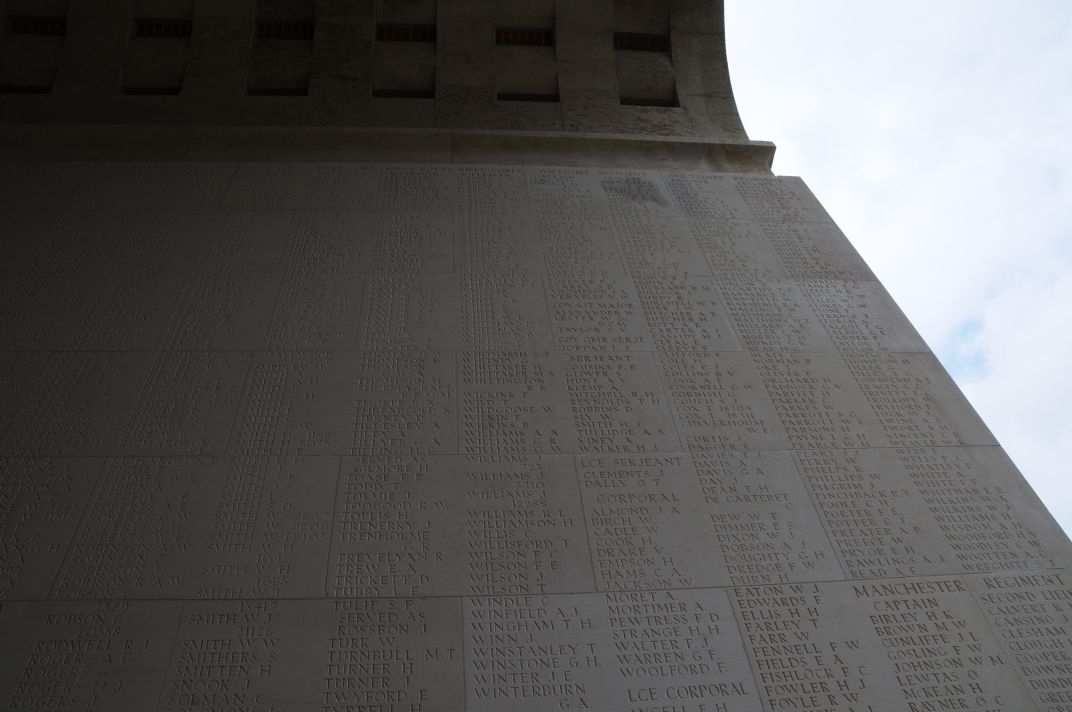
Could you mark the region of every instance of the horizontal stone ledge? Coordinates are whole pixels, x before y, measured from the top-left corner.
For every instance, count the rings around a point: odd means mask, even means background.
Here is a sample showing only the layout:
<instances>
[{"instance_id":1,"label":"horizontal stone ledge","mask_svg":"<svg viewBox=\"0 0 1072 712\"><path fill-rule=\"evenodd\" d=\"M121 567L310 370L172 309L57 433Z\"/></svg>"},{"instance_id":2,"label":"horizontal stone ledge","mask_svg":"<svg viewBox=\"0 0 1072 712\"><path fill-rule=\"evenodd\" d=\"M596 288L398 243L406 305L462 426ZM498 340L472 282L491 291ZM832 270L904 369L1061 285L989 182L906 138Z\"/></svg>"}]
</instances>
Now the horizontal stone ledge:
<instances>
[{"instance_id":1,"label":"horizontal stone ledge","mask_svg":"<svg viewBox=\"0 0 1072 712\"><path fill-rule=\"evenodd\" d=\"M290 127L232 127L44 125L8 125L0 128L0 147L6 160L144 160L201 161L232 160L269 161L371 161L482 164L510 164L705 169L719 171L770 173L775 145L764 141L745 141L738 143L708 142L700 139L680 138L667 139L628 135L467 130Z\"/></svg>"}]
</instances>

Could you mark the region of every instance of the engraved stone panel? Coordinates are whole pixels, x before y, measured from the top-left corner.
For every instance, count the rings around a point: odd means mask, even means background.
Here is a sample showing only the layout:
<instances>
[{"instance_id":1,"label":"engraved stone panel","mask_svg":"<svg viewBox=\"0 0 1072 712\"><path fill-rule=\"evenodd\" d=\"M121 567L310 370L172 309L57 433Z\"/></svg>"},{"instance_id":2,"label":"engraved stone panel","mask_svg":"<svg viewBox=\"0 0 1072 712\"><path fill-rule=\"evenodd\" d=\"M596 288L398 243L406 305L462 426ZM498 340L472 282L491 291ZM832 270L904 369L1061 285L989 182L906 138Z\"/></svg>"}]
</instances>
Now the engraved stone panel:
<instances>
[{"instance_id":1,"label":"engraved stone panel","mask_svg":"<svg viewBox=\"0 0 1072 712\"><path fill-rule=\"evenodd\" d=\"M183 273L195 268L215 233L221 215L213 211L183 210L166 211L160 210L146 210L135 213L131 227L121 237L111 258L103 268L118 272Z\"/></svg>"},{"instance_id":2,"label":"engraved stone panel","mask_svg":"<svg viewBox=\"0 0 1072 712\"><path fill-rule=\"evenodd\" d=\"M460 344L465 349L545 349L552 347L552 335L546 300L546 289L542 275L511 272L467 272L459 277L461 323Z\"/></svg>"},{"instance_id":3,"label":"engraved stone panel","mask_svg":"<svg viewBox=\"0 0 1072 712\"><path fill-rule=\"evenodd\" d=\"M149 353L112 352L52 353L43 372L28 394L0 444L6 455L106 455L114 453L118 447L129 417L151 368L154 357Z\"/></svg>"},{"instance_id":4,"label":"engraved stone panel","mask_svg":"<svg viewBox=\"0 0 1072 712\"><path fill-rule=\"evenodd\" d=\"M611 143L590 157L574 142L570 154L600 167L531 166L504 149L511 136L434 135L457 163L161 162L0 166L0 705L15 710L193 712L421 712L502 709L622 712L1019 712L1068 709L1072 546L869 269L798 178L630 165ZM640 12L618 1L599 11L560 2L561 80L577 87L576 49L609 42L613 20ZM604 107L571 90L562 95L574 120L641 128L690 121L692 107L628 107L632 119L617 121L613 91ZM410 8L375 2L376 17L426 22L436 9L423 0ZM651 143L652 159L681 167L691 146ZM532 137L532 154L560 161L558 137ZM673 18L644 11L653 31L686 27L675 6ZM704 149L709 162L737 164L737 145ZM552 5L499 10L551 22ZM190 142L188 154L210 155L218 137ZM495 156L497 167L462 162L480 151ZM258 112L287 98L257 97ZM429 137L403 140L411 155ZM356 14L347 24L375 31Z\"/></svg>"},{"instance_id":5,"label":"engraved stone panel","mask_svg":"<svg viewBox=\"0 0 1072 712\"><path fill-rule=\"evenodd\" d=\"M367 349L427 350L434 349L457 349L460 344L459 326L461 306L461 281L458 275L442 273L375 272L368 277L366 293L366 306L361 329L361 346Z\"/></svg>"},{"instance_id":6,"label":"engraved stone panel","mask_svg":"<svg viewBox=\"0 0 1072 712\"><path fill-rule=\"evenodd\" d=\"M566 378L566 362L560 354L547 351L497 351L469 352L459 352L459 438L462 451L469 454L576 452L579 444Z\"/></svg>"},{"instance_id":7,"label":"engraved stone panel","mask_svg":"<svg viewBox=\"0 0 1072 712\"><path fill-rule=\"evenodd\" d=\"M742 658L740 641L732 624L732 613L721 590L689 590L545 596L472 597L465 599L465 655L468 710L497 710L507 706L521 710L582 709L605 712L623 709L670 709L743 711L757 709L756 691Z\"/></svg>"},{"instance_id":8,"label":"engraved stone panel","mask_svg":"<svg viewBox=\"0 0 1072 712\"><path fill-rule=\"evenodd\" d=\"M45 366L48 356L43 354L0 352L0 437L2 437Z\"/></svg>"},{"instance_id":9,"label":"engraved stone panel","mask_svg":"<svg viewBox=\"0 0 1072 712\"><path fill-rule=\"evenodd\" d=\"M607 218L596 215L555 214L550 211L538 213L539 243L542 247L545 269L549 272L584 272L622 274L625 270L620 249L614 235L611 223Z\"/></svg>"},{"instance_id":10,"label":"engraved stone panel","mask_svg":"<svg viewBox=\"0 0 1072 712\"><path fill-rule=\"evenodd\" d=\"M753 355L753 360L793 447L798 448L850 448L887 446L889 442L881 423L855 381L846 372L838 356L831 354L792 354L762 353Z\"/></svg>"},{"instance_id":11,"label":"engraved stone panel","mask_svg":"<svg viewBox=\"0 0 1072 712\"><path fill-rule=\"evenodd\" d=\"M898 352L927 352L926 345L883 289L877 282L860 282L841 280L812 280L798 281L800 289L806 297L818 322L822 325L830 339L839 350L865 349Z\"/></svg>"},{"instance_id":12,"label":"engraved stone panel","mask_svg":"<svg viewBox=\"0 0 1072 712\"><path fill-rule=\"evenodd\" d=\"M875 279L872 273L846 238L832 222L772 222L766 221L754 225L770 245L789 276L798 279L837 279L866 281Z\"/></svg>"},{"instance_id":13,"label":"engraved stone panel","mask_svg":"<svg viewBox=\"0 0 1072 712\"><path fill-rule=\"evenodd\" d=\"M106 270L112 262L118 247L124 240L135 221L135 213L125 211L105 210L66 210L49 212L23 213L18 223L18 230L26 238L27 254L19 269L37 272L75 273L98 272Z\"/></svg>"},{"instance_id":14,"label":"engraved stone panel","mask_svg":"<svg viewBox=\"0 0 1072 712\"><path fill-rule=\"evenodd\" d=\"M344 460L339 503L334 527L330 592L337 596L391 596L538 593L568 591L580 585L591 589L591 572L572 457L568 455L496 455L358 458Z\"/></svg>"},{"instance_id":15,"label":"engraved stone panel","mask_svg":"<svg viewBox=\"0 0 1072 712\"><path fill-rule=\"evenodd\" d=\"M241 353L195 353L163 353L156 355L123 432L116 452L127 454L194 455L222 454L226 449L250 362L250 355Z\"/></svg>"},{"instance_id":16,"label":"engraved stone panel","mask_svg":"<svg viewBox=\"0 0 1072 712\"><path fill-rule=\"evenodd\" d=\"M598 349L602 350L643 351L652 349L654 345L634 282L629 276L604 272L573 270L547 274L547 294L555 347L562 351Z\"/></svg>"},{"instance_id":17,"label":"engraved stone panel","mask_svg":"<svg viewBox=\"0 0 1072 712\"><path fill-rule=\"evenodd\" d=\"M453 227L450 213L423 211L404 213L390 212L378 213L374 220L365 214L349 213L345 223L346 239L357 249L357 268L362 271L377 272L437 273L453 271Z\"/></svg>"},{"instance_id":18,"label":"engraved stone panel","mask_svg":"<svg viewBox=\"0 0 1072 712\"><path fill-rule=\"evenodd\" d=\"M712 275L722 281L731 282L775 282L783 280L790 275L783 261L773 246L764 239L763 226L751 220L709 219L688 221L689 227Z\"/></svg>"},{"instance_id":19,"label":"engraved stone panel","mask_svg":"<svg viewBox=\"0 0 1072 712\"><path fill-rule=\"evenodd\" d=\"M386 166L381 170L378 198L379 209L391 212L418 212L422 213L448 211L457 208L459 199L459 184L456 178L456 173L450 168L431 165L409 165L405 166Z\"/></svg>"},{"instance_id":20,"label":"engraved stone panel","mask_svg":"<svg viewBox=\"0 0 1072 712\"><path fill-rule=\"evenodd\" d=\"M992 444L994 439L932 354L887 354L870 351L854 351L843 355L846 369L853 377L876 414L891 444L899 446L925 445L946 446Z\"/></svg>"},{"instance_id":21,"label":"engraved stone panel","mask_svg":"<svg viewBox=\"0 0 1072 712\"><path fill-rule=\"evenodd\" d=\"M279 273L254 270L225 270L193 273L185 282L182 293L163 331L161 342L162 348L177 349L223 350L257 350L265 346L270 328L283 328L272 326L273 305L281 289L283 276Z\"/></svg>"},{"instance_id":22,"label":"engraved stone panel","mask_svg":"<svg viewBox=\"0 0 1072 712\"><path fill-rule=\"evenodd\" d=\"M545 271L544 252L540 242L539 218L535 215L522 215L508 213L489 215L462 215L458 217L455 245L457 268L461 271L505 273L511 272L540 273Z\"/></svg>"},{"instance_id":23,"label":"engraved stone panel","mask_svg":"<svg viewBox=\"0 0 1072 712\"><path fill-rule=\"evenodd\" d=\"M457 451L455 355L427 351L366 351L350 352L263 353L253 359L231 439L230 451L235 454L260 456L332 454L347 455L410 454Z\"/></svg>"},{"instance_id":24,"label":"engraved stone panel","mask_svg":"<svg viewBox=\"0 0 1072 712\"><path fill-rule=\"evenodd\" d=\"M1000 575L972 577L968 579L970 589L1005 651L1005 657L1016 668L1040 710L1067 710L1072 702L1072 585L1067 572L1040 571Z\"/></svg>"},{"instance_id":25,"label":"engraved stone panel","mask_svg":"<svg viewBox=\"0 0 1072 712\"><path fill-rule=\"evenodd\" d=\"M764 450L788 447L788 438L782 426L773 402L748 354L731 352L709 353L683 351L658 354L658 360L679 432L687 449L696 451L729 449L740 450Z\"/></svg>"},{"instance_id":26,"label":"engraved stone panel","mask_svg":"<svg viewBox=\"0 0 1072 712\"><path fill-rule=\"evenodd\" d=\"M526 172L528 192L531 200L531 207L538 214L555 214L588 215L605 213L607 202L597 176L590 170L560 167L562 168L529 168Z\"/></svg>"},{"instance_id":27,"label":"engraved stone panel","mask_svg":"<svg viewBox=\"0 0 1072 712\"><path fill-rule=\"evenodd\" d=\"M0 600L23 598L43 599L47 597L94 485L104 460L92 458L73 459L59 458L0 458Z\"/></svg>"},{"instance_id":28,"label":"engraved stone panel","mask_svg":"<svg viewBox=\"0 0 1072 712\"><path fill-rule=\"evenodd\" d=\"M676 451L681 449L673 420L652 353L592 353L568 355L566 361L566 379L580 452L657 452Z\"/></svg>"},{"instance_id":29,"label":"engraved stone panel","mask_svg":"<svg viewBox=\"0 0 1072 712\"><path fill-rule=\"evenodd\" d=\"M144 598L227 599L323 595L330 534L332 504L338 467L337 458L290 458L286 459L152 458L111 458L102 472L56 584L55 596L70 599L115 598Z\"/></svg>"},{"instance_id":30,"label":"engraved stone panel","mask_svg":"<svg viewBox=\"0 0 1072 712\"><path fill-rule=\"evenodd\" d=\"M0 611L0 633L4 641L0 670L0 702L11 710L143 710L156 709L182 606L179 602L87 600L67 602L15 602L2 604Z\"/></svg>"},{"instance_id":31,"label":"engraved stone panel","mask_svg":"<svg viewBox=\"0 0 1072 712\"><path fill-rule=\"evenodd\" d=\"M995 638L991 635L963 580L950 578L876 580L858 584L836 583L734 588L731 596L765 709L822 709L846 712L863 709L885 710L980 709L1012 711L1029 709L1030 700Z\"/></svg>"},{"instance_id":32,"label":"engraved stone panel","mask_svg":"<svg viewBox=\"0 0 1072 712\"><path fill-rule=\"evenodd\" d=\"M753 214L737 189L734 178L726 175L692 173L694 174L670 174L666 176L666 183L677 204L686 217L692 220L708 220L723 223L730 221L753 219Z\"/></svg>"},{"instance_id":33,"label":"engraved stone panel","mask_svg":"<svg viewBox=\"0 0 1072 712\"><path fill-rule=\"evenodd\" d=\"M726 306L729 319L741 342L750 351L818 352L834 350L834 346L818 317L812 310L808 300L799 286L792 282L763 283L734 281L720 284L721 294Z\"/></svg>"},{"instance_id":34,"label":"engraved stone panel","mask_svg":"<svg viewBox=\"0 0 1072 712\"><path fill-rule=\"evenodd\" d=\"M830 218L822 207L800 179L796 178L743 175L733 176L733 185L756 220L763 222L791 223L814 222L829 222Z\"/></svg>"}]
</instances>

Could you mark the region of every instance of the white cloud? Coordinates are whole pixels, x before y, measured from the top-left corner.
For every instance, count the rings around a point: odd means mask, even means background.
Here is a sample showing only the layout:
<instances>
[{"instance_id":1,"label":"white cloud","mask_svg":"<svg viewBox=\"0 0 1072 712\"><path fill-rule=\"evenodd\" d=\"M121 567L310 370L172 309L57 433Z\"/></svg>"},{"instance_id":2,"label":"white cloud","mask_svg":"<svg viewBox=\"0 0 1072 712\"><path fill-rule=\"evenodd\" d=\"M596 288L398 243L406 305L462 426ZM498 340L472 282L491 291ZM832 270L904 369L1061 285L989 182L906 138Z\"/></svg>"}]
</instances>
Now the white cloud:
<instances>
[{"instance_id":1,"label":"white cloud","mask_svg":"<svg viewBox=\"0 0 1072 712\"><path fill-rule=\"evenodd\" d=\"M748 134L778 144L775 172L804 177L947 367L1067 532L1072 532L1072 407L1072 111L1072 7L1067 2L1027 0L1016 5L962 0L862 3L849 0L730 0L726 8L731 77Z\"/></svg>"}]
</instances>

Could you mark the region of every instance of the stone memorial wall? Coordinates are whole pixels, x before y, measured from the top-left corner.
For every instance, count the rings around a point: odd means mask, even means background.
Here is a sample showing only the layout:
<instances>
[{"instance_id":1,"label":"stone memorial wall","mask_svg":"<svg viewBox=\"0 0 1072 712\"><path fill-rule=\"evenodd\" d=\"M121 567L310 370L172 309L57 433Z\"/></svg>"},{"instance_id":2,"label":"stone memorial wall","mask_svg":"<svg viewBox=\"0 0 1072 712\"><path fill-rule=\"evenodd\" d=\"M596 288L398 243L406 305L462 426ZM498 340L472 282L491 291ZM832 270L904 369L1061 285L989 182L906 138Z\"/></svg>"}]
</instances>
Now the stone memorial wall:
<instances>
[{"instance_id":1,"label":"stone memorial wall","mask_svg":"<svg viewBox=\"0 0 1072 712\"><path fill-rule=\"evenodd\" d=\"M902 313L801 181L754 174L557 167L274 162L34 163L0 166L0 708L21 711L292 712L945 712L1070 712L1072 701L1072 547Z\"/></svg>"}]
</instances>

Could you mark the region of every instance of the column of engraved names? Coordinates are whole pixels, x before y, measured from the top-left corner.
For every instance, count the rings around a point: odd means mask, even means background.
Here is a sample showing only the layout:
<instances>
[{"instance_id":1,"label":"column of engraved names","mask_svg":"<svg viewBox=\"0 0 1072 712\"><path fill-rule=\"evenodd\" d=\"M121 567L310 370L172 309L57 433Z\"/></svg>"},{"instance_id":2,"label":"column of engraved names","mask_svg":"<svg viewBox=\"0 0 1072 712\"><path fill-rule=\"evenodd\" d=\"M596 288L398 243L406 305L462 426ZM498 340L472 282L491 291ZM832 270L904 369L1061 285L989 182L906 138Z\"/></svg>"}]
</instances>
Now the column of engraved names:
<instances>
[{"instance_id":1,"label":"column of engraved names","mask_svg":"<svg viewBox=\"0 0 1072 712\"><path fill-rule=\"evenodd\" d=\"M593 563L598 590L641 590L686 588L714 584L715 573L710 565L706 540L695 533L703 530L703 516L697 505L700 500L695 474L686 455L662 453L650 455L577 455L577 461Z\"/></svg>"},{"instance_id":2,"label":"column of engraved names","mask_svg":"<svg viewBox=\"0 0 1072 712\"><path fill-rule=\"evenodd\" d=\"M237 602L195 602L184 605L179 633L173 650L172 661L160 700L160 709L164 712L215 712L232 709L269 710L270 701L295 684L296 676L290 659L296 652L280 634L277 615L282 604L277 601L251 601Z\"/></svg>"},{"instance_id":3,"label":"column of engraved names","mask_svg":"<svg viewBox=\"0 0 1072 712\"><path fill-rule=\"evenodd\" d=\"M1020 514L1024 507L1015 484L1020 477L1006 455L997 448L903 448L896 451L898 460L910 478L918 495L964 571L1021 570L1056 567L1058 563L1054 558L1062 547L1061 536L1050 522L1031 522Z\"/></svg>"},{"instance_id":4,"label":"column of engraved names","mask_svg":"<svg viewBox=\"0 0 1072 712\"><path fill-rule=\"evenodd\" d=\"M325 712L353 712L359 710L390 712L452 712L464 707L460 600L444 598L385 598L334 600L324 659L325 663L319 709Z\"/></svg>"},{"instance_id":5,"label":"column of engraved names","mask_svg":"<svg viewBox=\"0 0 1072 712\"><path fill-rule=\"evenodd\" d=\"M1067 572L1048 571L972 577L968 583L996 635L1041 710L1049 712L1067 712L1072 709L1072 579Z\"/></svg>"},{"instance_id":6,"label":"column of engraved names","mask_svg":"<svg viewBox=\"0 0 1072 712\"><path fill-rule=\"evenodd\" d=\"M680 450L674 422L669 411L652 353L590 353L568 355L566 363L566 381L580 452L592 453L654 451L671 452Z\"/></svg>"},{"instance_id":7,"label":"column of engraved names","mask_svg":"<svg viewBox=\"0 0 1072 712\"><path fill-rule=\"evenodd\" d=\"M790 454L784 451L764 452L713 452L692 454L710 531L730 584L747 585L840 579L843 573Z\"/></svg>"},{"instance_id":8,"label":"column of engraved names","mask_svg":"<svg viewBox=\"0 0 1072 712\"><path fill-rule=\"evenodd\" d=\"M731 352L710 353L675 351L658 355L658 361L681 435L687 449L694 451L725 450L768 450L788 447L789 442L773 405L748 354Z\"/></svg>"},{"instance_id":9,"label":"column of engraved names","mask_svg":"<svg viewBox=\"0 0 1072 712\"><path fill-rule=\"evenodd\" d=\"M31 711L46 712L77 709L87 712L106 712L119 709L152 709L159 696L178 619L179 606L173 603L99 600L95 601L0 603L0 636L5 664L0 671L0 704L13 712Z\"/></svg>"},{"instance_id":10,"label":"column of engraved names","mask_svg":"<svg viewBox=\"0 0 1072 712\"><path fill-rule=\"evenodd\" d=\"M426 593L441 585L449 565L445 541L433 535L433 512L447 509L447 500L432 484L432 469L426 456L381 456L342 459L333 533L329 592L334 596L357 597L410 596Z\"/></svg>"},{"instance_id":11,"label":"column of engraved names","mask_svg":"<svg viewBox=\"0 0 1072 712\"><path fill-rule=\"evenodd\" d=\"M651 347L651 339L632 279L624 271L619 250L608 219L600 216L566 215L546 215L540 217L538 225L539 242L542 247L549 313L555 348L564 350L593 349L619 350L646 349Z\"/></svg>"},{"instance_id":12,"label":"column of engraved names","mask_svg":"<svg viewBox=\"0 0 1072 712\"><path fill-rule=\"evenodd\" d=\"M856 384L844 375L840 360L833 354L752 353L753 360L794 449L881 447L888 444L880 425Z\"/></svg>"},{"instance_id":13,"label":"column of engraved names","mask_svg":"<svg viewBox=\"0 0 1072 712\"><path fill-rule=\"evenodd\" d=\"M946 572L953 565L946 545L927 519L917 495L906 478L898 476L896 468L891 469L883 451L828 450L824 451L800 451L795 454L797 465L847 574L853 578L876 578Z\"/></svg>"},{"instance_id":14,"label":"column of engraved names","mask_svg":"<svg viewBox=\"0 0 1072 712\"><path fill-rule=\"evenodd\" d=\"M393 458L365 458L344 461L333 543L331 589L336 596L392 596L521 593L567 590L592 579L571 456L501 455L445 455Z\"/></svg>"},{"instance_id":15,"label":"column of engraved names","mask_svg":"<svg viewBox=\"0 0 1072 712\"><path fill-rule=\"evenodd\" d=\"M441 352L419 352L375 351L356 354L358 374L354 385L358 395L353 421L352 445L347 455L370 456L453 451L457 448L455 355Z\"/></svg>"},{"instance_id":16,"label":"column of engraved names","mask_svg":"<svg viewBox=\"0 0 1072 712\"><path fill-rule=\"evenodd\" d=\"M57 582L56 595L63 598L186 596L200 598L240 598L318 594L328 545L329 512L336 471L335 458L251 459L191 458L127 458L108 460Z\"/></svg>"},{"instance_id":17,"label":"column of engraved names","mask_svg":"<svg viewBox=\"0 0 1072 712\"><path fill-rule=\"evenodd\" d=\"M537 712L547 709L608 709L600 704L609 695L596 633L599 602L590 596L479 596L465 599L465 654L468 709L478 712L500 710L506 704L515 709Z\"/></svg>"},{"instance_id":18,"label":"column of engraved names","mask_svg":"<svg viewBox=\"0 0 1072 712\"><path fill-rule=\"evenodd\" d=\"M712 589L618 592L604 594L614 659L619 674L626 687L626 701L631 712L741 712L754 710L757 701L754 683L745 658L733 611L723 590Z\"/></svg>"},{"instance_id":19,"label":"column of engraved names","mask_svg":"<svg viewBox=\"0 0 1072 712\"><path fill-rule=\"evenodd\" d=\"M452 458L457 468L451 472L454 491L462 493L465 502L452 502L451 510L455 517L464 512L467 581L465 589L468 594L489 595L540 593L574 590L591 586L591 569L585 543L585 526L578 497L572 456L471 455Z\"/></svg>"},{"instance_id":20,"label":"column of engraved names","mask_svg":"<svg viewBox=\"0 0 1072 712\"><path fill-rule=\"evenodd\" d=\"M971 599L967 585L960 579L929 579L860 583L851 586L855 597L864 606L871 627L885 652L908 712L929 712L933 710L959 710L1018 711L1028 709L1030 704L1003 652L988 630Z\"/></svg>"},{"instance_id":21,"label":"column of engraved names","mask_svg":"<svg viewBox=\"0 0 1072 712\"><path fill-rule=\"evenodd\" d=\"M569 397L565 385L565 361L559 354L546 351L466 351L459 354L459 386L462 451L471 454L573 452L577 450L577 440L571 414Z\"/></svg>"},{"instance_id":22,"label":"column of engraved names","mask_svg":"<svg viewBox=\"0 0 1072 712\"><path fill-rule=\"evenodd\" d=\"M613 210L614 226L625 264L631 276L655 346L662 351L677 349L701 351L737 348L737 343L727 319L717 288L709 275L705 261L683 221L656 217L641 209L631 206Z\"/></svg>"},{"instance_id":23,"label":"column of engraved names","mask_svg":"<svg viewBox=\"0 0 1072 712\"><path fill-rule=\"evenodd\" d=\"M993 438L933 356L929 354L887 353L858 350L843 354L845 365L875 412L891 444L902 447L923 446L952 446L993 444Z\"/></svg>"},{"instance_id":24,"label":"column of engraved names","mask_svg":"<svg viewBox=\"0 0 1072 712\"><path fill-rule=\"evenodd\" d=\"M42 598L47 594L71 541L102 464L98 459L34 458L2 458L0 462L0 601L17 598Z\"/></svg>"},{"instance_id":25,"label":"column of engraved names","mask_svg":"<svg viewBox=\"0 0 1072 712\"><path fill-rule=\"evenodd\" d=\"M858 712L883 709L881 698L871 687L869 664L875 652L861 640L861 631L836 624L845 617L830 595L829 587L816 584L792 584L783 586L741 587L733 588L731 597L753 670L765 712L786 711Z\"/></svg>"}]
</instances>

